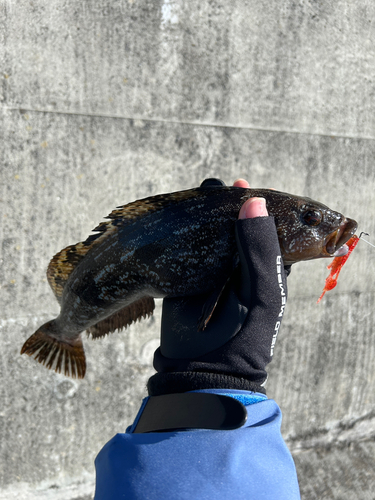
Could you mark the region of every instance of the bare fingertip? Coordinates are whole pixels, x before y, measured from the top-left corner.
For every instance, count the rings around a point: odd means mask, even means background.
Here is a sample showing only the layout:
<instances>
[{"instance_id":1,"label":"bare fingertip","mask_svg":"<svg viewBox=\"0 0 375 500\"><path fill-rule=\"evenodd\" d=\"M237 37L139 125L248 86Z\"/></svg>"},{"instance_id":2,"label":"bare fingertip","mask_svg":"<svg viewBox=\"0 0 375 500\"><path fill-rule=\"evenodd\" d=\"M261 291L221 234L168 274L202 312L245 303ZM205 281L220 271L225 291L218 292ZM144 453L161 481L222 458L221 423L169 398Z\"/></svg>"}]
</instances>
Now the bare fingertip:
<instances>
[{"instance_id":1,"label":"bare fingertip","mask_svg":"<svg viewBox=\"0 0 375 500\"><path fill-rule=\"evenodd\" d=\"M248 188L250 188L249 182L244 179L240 178L233 183L234 188L235 187Z\"/></svg>"},{"instance_id":2,"label":"bare fingertip","mask_svg":"<svg viewBox=\"0 0 375 500\"><path fill-rule=\"evenodd\" d=\"M264 217L268 216L268 212L266 206L266 200L263 198L251 198L244 203L239 213L239 219L253 218L258 217Z\"/></svg>"}]
</instances>

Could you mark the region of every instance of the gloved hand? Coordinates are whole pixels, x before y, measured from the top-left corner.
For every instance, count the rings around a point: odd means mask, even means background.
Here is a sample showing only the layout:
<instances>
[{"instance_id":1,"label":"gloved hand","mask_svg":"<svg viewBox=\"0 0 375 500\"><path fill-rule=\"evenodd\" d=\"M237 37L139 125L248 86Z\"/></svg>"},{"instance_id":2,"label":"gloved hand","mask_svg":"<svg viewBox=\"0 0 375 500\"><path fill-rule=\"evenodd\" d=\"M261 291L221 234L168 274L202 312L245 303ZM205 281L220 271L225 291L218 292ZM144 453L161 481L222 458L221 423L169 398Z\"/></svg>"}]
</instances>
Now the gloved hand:
<instances>
[{"instance_id":1,"label":"gloved hand","mask_svg":"<svg viewBox=\"0 0 375 500\"><path fill-rule=\"evenodd\" d=\"M236 238L240 262L225 288L204 331L198 331L198 322L205 304L212 299L208 293L191 297L168 298L163 301L161 336L161 346L154 354L154 366L158 373L149 379L148 386L150 396L204 389L221 388L256 391L265 393L264 385L267 379L266 365L271 361L287 298L287 289L286 278L290 271L290 266L284 269L273 216L269 218L265 205L265 200L261 198L254 198L245 203L241 209L236 226ZM240 180L233 184L238 187L249 187L248 182ZM220 181L211 179L205 182L205 186L210 182L216 185Z\"/></svg>"}]
</instances>

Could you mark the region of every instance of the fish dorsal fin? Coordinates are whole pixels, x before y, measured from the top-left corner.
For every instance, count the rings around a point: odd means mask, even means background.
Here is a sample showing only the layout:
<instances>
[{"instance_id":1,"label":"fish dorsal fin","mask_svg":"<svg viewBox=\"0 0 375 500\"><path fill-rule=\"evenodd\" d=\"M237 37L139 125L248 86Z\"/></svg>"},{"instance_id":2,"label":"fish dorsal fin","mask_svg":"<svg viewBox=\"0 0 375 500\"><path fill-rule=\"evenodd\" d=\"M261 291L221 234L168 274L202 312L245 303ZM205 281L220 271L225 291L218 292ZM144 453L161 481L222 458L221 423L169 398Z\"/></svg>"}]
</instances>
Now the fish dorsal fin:
<instances>
[{"instance_id":1,"label":"fish dorsal fin","mask_svg":"<svg viewBox=\"0 0 375 500\"><path fill-rule=\"evenodd\" d=\"M154 299L151 297L142 297L142 298L118 311L112 315L87 329L87 335L91 334L94 339L100 338L118 329L120 330L141 319L152 315L155 305Z\"/></svg>"},{"instance_id":2,"label":"fish dorsal fin","mask_svg":"<svg viewBox=\"0 0 375 500\"><path fill-rule=\"evenodd\" d=\"M105 219L110 219L98 225L94 230L103 233L89 236L85 243L98 240L110 232L116 231L119 226L125 226L150 214L167 207L168 206L196 196L200 193L198 189L191 189L183 191L158 195L134 201L126 205L120 206L111 212Z\"/></svg>"},{"instance_id":3,"label":"fish dorsal fin","mask_svg":"<svg viewBox=\"0 0 375 500\"><path fill-rule=\"evenodd\" d=\"M90 248L82 243L77 243L77 244L66 247L54 256L50 262L47 271L47 279L59 303L62 296L65 284L71 273L77 265L84 257Z\"/></svg>"},{"instance_id":4,"label":"fish dorsal fin","mask_svg":"<svg viewBox=\"0 0 375 500\"><path fill-rule=\"evenodd\" d=\"M128 225L152 213L171 205L195 196L199 192L195 189L173 193L169 193L164 195L159 195L135 201L126 205L118 207L109 214L106 218L107 220L99 224L94 230L96 234L90 235L85 241L66 247L55 255L50 262L47 271L47 279L58 301L60 302L65 285L70 275L75 268L92 248L103 241L121 227Z\"/></svg>"}]
</instances>

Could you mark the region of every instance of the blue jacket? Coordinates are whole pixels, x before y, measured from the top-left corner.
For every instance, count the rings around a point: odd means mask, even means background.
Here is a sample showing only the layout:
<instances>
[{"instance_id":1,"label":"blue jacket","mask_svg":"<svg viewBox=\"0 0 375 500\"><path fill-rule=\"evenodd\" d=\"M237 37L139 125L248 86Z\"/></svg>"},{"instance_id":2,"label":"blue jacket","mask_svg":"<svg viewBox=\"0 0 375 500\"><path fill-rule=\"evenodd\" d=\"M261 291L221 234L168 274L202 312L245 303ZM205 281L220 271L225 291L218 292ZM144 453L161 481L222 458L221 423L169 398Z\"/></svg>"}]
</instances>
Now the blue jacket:
<instances>
[{"instance_id":1,"label":"blue jacket","mask_svg":"<svg viewBox=\"0 0 375 500\"><path fill-rule=\"evenodd\" d=\"M246 500L300 500L299 488L294 462L280 433L281 419L281 411L275 401L267 399L263 394L231 390L211 390L198 392L209 392L229 395L241 401L246 407L248 415L246 423L240 428L228 431L200 430L137 434L132 432L143 409L146 398L134 423L124 434L117 434L105 445L96 458L96 491L94 500Z\"/></svg>"}]
</instances>

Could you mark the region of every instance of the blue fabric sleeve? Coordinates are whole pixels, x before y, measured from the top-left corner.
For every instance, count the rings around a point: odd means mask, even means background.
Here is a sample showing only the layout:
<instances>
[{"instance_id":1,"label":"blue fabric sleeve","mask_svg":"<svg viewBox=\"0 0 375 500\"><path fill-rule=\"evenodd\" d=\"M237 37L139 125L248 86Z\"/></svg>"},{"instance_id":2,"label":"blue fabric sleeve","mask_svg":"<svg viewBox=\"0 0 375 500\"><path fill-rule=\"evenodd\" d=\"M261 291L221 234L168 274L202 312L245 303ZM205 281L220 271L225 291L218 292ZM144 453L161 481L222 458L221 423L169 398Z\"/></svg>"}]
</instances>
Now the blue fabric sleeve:
<instances>
[{"instance_id":1,"label":"blue fabric sleeve","mask_svg":"<svg viewBox=\"0 0 375 500\"><path fill-rule=\"evenodd\" d=\"M264 395L240 391L226 391L219 391L243 400L249 417L243 427L229 431L200 430L158 433L133 434L130 427L127 433L116 435L105 445L96 458L96 491L94 500L229 500L300 500L299 488L294 462L280 432L281 412L275 401L265 399Z\"/></svg>"}]
</instances>

